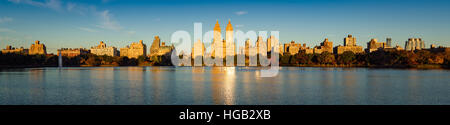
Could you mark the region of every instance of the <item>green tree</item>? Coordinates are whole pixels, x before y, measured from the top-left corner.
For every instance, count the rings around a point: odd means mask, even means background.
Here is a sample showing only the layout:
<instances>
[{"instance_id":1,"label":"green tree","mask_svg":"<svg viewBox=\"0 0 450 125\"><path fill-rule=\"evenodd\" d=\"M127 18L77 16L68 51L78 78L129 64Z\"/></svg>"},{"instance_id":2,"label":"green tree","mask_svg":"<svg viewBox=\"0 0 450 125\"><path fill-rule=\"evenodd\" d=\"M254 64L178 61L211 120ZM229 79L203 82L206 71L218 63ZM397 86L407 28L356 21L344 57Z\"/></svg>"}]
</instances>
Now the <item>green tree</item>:
<instances>
[{"instance_id":1,"label":"green tree","mask_svg":"<svg viewBox=\"0 0 450 125\"><path fill-rule=\"evenodd\" d=\"M337 57L337 63L339 64L343 64L347 65L352 64L355 62L356 62L356 56L353 52L349 51L344 52L343 54L339 54Z\"/></svg>"},{"instance_id":2,"label":"green tree","mask_svg":"<svg viewBox=\"0 0 450 125\"><path fill-rule=\"evenodd\" d=\"M280 64L283 65L289 65L290 63L291 55L288 53L283 54L285 55L280 56Z\"/></svg>"},{"instance_id":3,"label":"green tree","mask_svg":"<svg viewBox=\"0 0 450 125\"><path fill-rule=\"evenodd\" d=\"M432 59L431 60L432 55L430 51L424 50L419 50L414 53L417 55L416 62L419 64L432 64L430 63Z\"/></svg>"},{"instance_id":4,"label":"green tree","mask_svg":"<svg viewBox=\"0 0 450 125\"><path fill-rule=\"evenodd\" d=\"M308 54L304 51L298 51L300 52L295 55L296 63L297 64L312 64L313 62L313 56L312 54Z\"/></svg>"},{"instance_id":5,"label":"green tree","mask_svg":"<svg viewBox=\"0 0 450 125\"><path fill-rule=\"evenodd\" d=\"M322 53L315 56L315 57L318 64L335 64L335 56L332 54L328 52L324 52Z\"/></svg>"},{"instance_id":6,"label":"green tree","mask_svg":"<svg viewBox=\"0 0 450 125\"><path fill-rule=\"evenodd\" d=\"M95 56L91 56L86 60L86 64L92 66L99 66L101 64L101 60L97 57Z\"/></svg>"},{"instance_id":7,"label":"green tree","mask_svg":"<svg viewBox=\"0 0 450 125\"><path fill-rule=\"evenodd\" d=\"M114 61L116 62L121 66L127 66L128 64L129 58L125 56L122 56L118 58Z\"/></svg>"}]
</instances>

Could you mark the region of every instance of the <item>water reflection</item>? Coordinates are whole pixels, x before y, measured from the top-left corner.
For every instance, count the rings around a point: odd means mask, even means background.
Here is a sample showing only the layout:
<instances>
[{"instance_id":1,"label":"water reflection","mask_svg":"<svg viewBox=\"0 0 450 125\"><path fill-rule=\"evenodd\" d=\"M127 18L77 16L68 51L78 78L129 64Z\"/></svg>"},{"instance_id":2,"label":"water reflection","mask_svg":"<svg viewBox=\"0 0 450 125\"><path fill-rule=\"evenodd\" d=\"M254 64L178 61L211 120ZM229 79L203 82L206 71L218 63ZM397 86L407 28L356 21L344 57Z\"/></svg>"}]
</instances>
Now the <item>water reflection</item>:
<instances>
[{"instance_id":1,"label":"water reflection","mask_svg":"<svg viewBox=\"0 0 450 125\"><path fill-rule=\"evenodd\" d=\"M30 90L28 94L30 96L31 100L30 104L40 104L44 102L45 100L45 95L44 91L45 85L44 87L45 79L45 73L42 71L44 70L31 70L30 72L29 79L32 81L28 83Z\"/></svg>"},{"instance_id":2,"label":"water reflection","mask_svg":"<svg viewBox=\"0 0 450 125\"><path fill-rule=\"evenodd\" d=\"M260 68L256 67L131 67L75 67L69 68L34 68L18 70L0 70L0 104L168 104L172 105L185 104L215 104L224 105L247 104L450 104L450 85L449 70L409 70L387 69L343 68L315 68L293 67L281 67L278 76L270 78L257 78Z\"/></svg>"},{"instance_id":3,"label":"water reflection","mask_svg":"<svg viewBox=\"0 0 450 125\"><path fill-rule=\"evenodd\" d=\"M201 104L199 103L204 102L205 94L205 84L206 78L205 80L204 74L205 70L204 67L193 67L192 70L192 81L193 89L192 89L194 97L193 95L194 102L197 104Z\"/></svg>"},{"instance_id":4,"label":"water reflection","mask_svg":"<svg viewBox=\"0 0 450 125\"><path fill-rule=\"evenodd\" d=\"M211 77L212 91L212 96L214 104L223 104L230 105L234 104L234 100L235 72L235 67L212 67L210 71L211 72L210 77Z\"/></svg>"},{"instance_id":5,"label":"water reflection","mask_svg":"<svg viewBox=\"0 0 450 125\"><path fill-rule=\"evenodd\" d=\"M234 101L235 94L234 96L235 90L235 83L236 76L235 71L235 67L222 67L225 68L225 72L226 72L223 85L224 86L223 88L224 102L225 100L224 104L228 105L232 105L236 103Z\"/></svg>"}]
</instances>

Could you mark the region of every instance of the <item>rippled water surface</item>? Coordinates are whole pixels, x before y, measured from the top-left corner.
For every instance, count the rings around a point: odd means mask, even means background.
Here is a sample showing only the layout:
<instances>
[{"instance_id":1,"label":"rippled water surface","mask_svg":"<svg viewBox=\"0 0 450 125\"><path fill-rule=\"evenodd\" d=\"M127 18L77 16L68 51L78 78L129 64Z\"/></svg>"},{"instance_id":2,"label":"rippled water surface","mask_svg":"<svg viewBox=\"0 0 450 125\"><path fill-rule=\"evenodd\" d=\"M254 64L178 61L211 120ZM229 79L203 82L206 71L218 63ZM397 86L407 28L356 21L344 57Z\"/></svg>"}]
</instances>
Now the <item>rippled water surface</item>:
<instances>
[{"instance_id":1,"label":"rippled water surface","mask_svg":"<svg viewBox=\"0 0 450 125\"><path fill-rule=\"evenodd\" d=\"M42 104L46 105L61 104L165 104L173 105L186 104L255 104L260 105L273 104L290 105L313 104L325 105L334 104L450 104L450 70L416 70L394 69L346 68L319 68L285 67L280 68L279 73L276 77L268 78L258 77L261 69L256 67L132 67L71 67L69 68L33 68L0 70L0 104Z\"/></svg>"}]
</instances>

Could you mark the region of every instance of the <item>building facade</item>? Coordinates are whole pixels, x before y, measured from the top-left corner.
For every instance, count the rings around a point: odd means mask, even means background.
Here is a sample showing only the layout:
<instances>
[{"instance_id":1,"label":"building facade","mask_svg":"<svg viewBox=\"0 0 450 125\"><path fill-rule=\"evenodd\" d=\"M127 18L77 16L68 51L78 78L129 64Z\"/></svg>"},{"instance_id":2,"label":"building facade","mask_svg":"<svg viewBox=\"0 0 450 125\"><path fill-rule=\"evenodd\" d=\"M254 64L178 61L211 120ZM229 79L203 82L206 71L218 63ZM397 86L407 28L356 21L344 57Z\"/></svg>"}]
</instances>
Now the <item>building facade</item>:
<instances>
[{"instance_id":1,"label":"building facade","mask_svg":"<svg viewBox=\"0 0 450 125\"><path fill-rule=\"evenodd\" d=\"M357 46L356 43L356 38L354 37L350 34L350 35L347 36L349 37L344 38L344 46Z\"/></svg>"},{"instance_id":2,"label":"building facade","mask_svg":"<svg viewBox=\"0 0 450 125\"><path fill-rule=\"evenodd\" d=\"M405 50L403 48L397 45L398 46L392 47L386 47L381 49L381 50L389 52L398 51Z\"/></svg>"},{"instance_id":3,"label":"building facade","mask_svg":"<svg viewBox=\"0 0 450 125\"><path fill-rule=\"evenodd\" d=\"M76 49L68 48L64 48L56 50L58 51L58 56L60 55L62 56L73 57L81 55L88 54L89 52L89 50L82 48L74 48Z\"/></svg>"},{"instance_id":4,"label":"building facade","mask_svg":"<svg viewBox=\"0 0 450 125\"><path fill-rule=\"evenodd\" d=\"M192 56L190 57L194 58L199 57L203 57L205 54L206 49L203 43L199 40L198 41L194 43L194 47L192 47Z\"/></svg>"},{"instance_id":5,"label":"building facade","mask_svg":"<svg viewBox=\"0 0 450 125\"><path fill-rule=\"evenodd\" d=\"M158 56L172 54L170 53L174 50L174 46L173 45L169 46L165 45L165 42L160 43L162 42L161 41L159 37L160 36L155 36L152 44L150 48L150 56Z\"/></svg>"},{"instance_id":6,"label":"building facade","mask_svg":"<svg viewBox=\"0 0 450 125\"><path fill-rule=\"evenodd\" d=\"M271 52L272 50L273 44L272 46L272 42L271 39L275 36L269 36L271 37L267 38L267 52Z\"/></svg>"},{"instance_id":7,"label":"building facade","mask_svg":"<svg viewBox=\"0 0 450 125\"><path fill-rule=\"evenodd\" d=\"M92 54L99 55L115 56L119 56L119 50L118 52L117 48L111 46L107 47L107 45L102 41L101 40L98 46L91 47L90 51Z\"/></svg>"},{"instance_id":8,"label":"building facade","mask_svg":"<svg viewBox=\"0 0 450 125\"><path fill-rule=\"evenodd\" d=\"M247 56L248 58L249 54L250 42L250 41L248 38L245 42L244 52L245 56Z\"/></svg>"},{"instance_id":9,"label":"building facade","mask_svg":"<svg viewBox=\"0 0 450 125\"><path fill-rule=\"evenodd\" d=\"M262 36L258 36L256 42L257 54L260 54L266 56L267 54L267 46L265 42L264 44L263 38Z\"/></svg>"},{"instance_id":10,"label":"building facade","mask_svg":"<svg viewBox=\"0 0 450 125\"><path fill-rule=\"evenodd\" d=\"M225 52L225 57L232 57L234 60L234 55L236 55L236 48L234 40L234 33L232 25L230 20L229 20L227 25L226 28L226 38L224 42L225 42L225 46L224 47L225 49L224 54Z\"/></svg>"},{"instance_id":11,"label":"building facade","mask_svg":"<svg viewBox=\"0 0 450 125\"><path fill-rule=\"evenodd\" d=\"M425 48L425 42L420 38L409 38L408 41L405 42L405 50L409 51L420 50Z\"/></svg>"},{"instance_id":12,"label":"building facade","mask_svg":"<svg viewBox=\"0 0 450 125\"><path fill-rule=\"evenodd\" d=\"M285 49L281 52L287 53L291 55L295 55L296 54L300 51L305 51L305 53L310 54L314 53L314 49L312 49L306 46L306 44L303 44L303 47L301 43L295 43L295 41L291 41L290 43L285 43L283 47Z\"/></svg>"},{"instance_id":13,"label":"building facade","mask_svg":"<svg viewBox=\"0 0 450 125\"><path fill-rule=\"evenodd\" d=\"M16 48L13 47L9 45L7 46L6 47L6 48L1 50L1 53L11 53L24 54L28 54L29 50L27 49L22 48L24 47Z\"/></svg>"},{"instance_id":14,"label":"building facade","mask_svg":"<svg viewBox=\"0 0 450 125\"><path fill-rule=\"evenodd\" d=\"M314 47L314 53L319 54L321 54L323 52L333 53L333 42L328 40L328 38L324 38L326 39L319 45L321 46L318 46Z\"/></svg>"},{"instance_id":15,"label":"building facade","mask_svg":"<svg viewBox=\"0 0 450 125\"><path fill-rule=\"evenodd\" d=\"M146 56L146 46L143 42L143 40L140 40L138 43L134 42L130 44L130 45L123 48L120 48L120 56L124 56L130 58L138 58L140 56Z\"/></svg>"},{"instance_id":16,"label":"building facade","mask_svg":"<svg viewBox=\"0 0 450 125\"><path fill-rule=\"evenodd\" d=\"M344 46L342 46L340 45L334 48L334 53L337 54L341 54L345 52L346 51L350 51L354 53L363 53L364 51L363 52L363 47L361 46L357 46L356 43L356 38L351 35L348 35L348 37L344 38Z\"/></svg>"},{"instance_id":17,"label":"building facade","mask_svg":"<svg viewBox=\"0 0 450 125\"><path fill-rule=\"evenodd\" d=\"M386 38L386 44L385 48L391 48L392 46L391 47L392 41L392 39L390 38Z\"/></svg>"},{"instance_id":18,"label":"building facade","mask_svg":"<svg viewBox=\"0 0 450 125\"><path fill-rule=\"evenodd\" d=\"M450 47L446 47L442 46L437 47L433 46L435 47L430 47L430 51L433 52L441 52L450 53Z\"/></svg>"},{"instance_id":19,"label":"building facade","mask_svg":"<svg viewBox=\"0 0 450 125\"><path fill-rule=\"evenodd\" d=\"M290 43L285 43L284 46L284 52L287 53L291 54L292 55L297 54L301 47L301 45L299 42L298 44L294 42L296 41L291 41Z\"/></svg>"},{"instance_id":20,"label":"building facade","mask_svg":"<svg viewBox=\"0 0 450 125\"><path fill-rule=\"evenodd\" d=\"M371 39L367 44L366 52L369 53L375 51L377 51L379 49L386 48L386 43L384 42L378 42L377 39Z\"/></svg>"},{"instance_id":21,"label":"building facade","mask_svg":"<svg viewBox=\"0 0 450 125\"><path fill-rule=\"evenodd\" d=\"M46 50L46 46L45 45L40 43L41 42L37 40L36 39L35 44L32 44L29 50L29 54L47 54Z\"/></svg>"},{"instance_id":22,"label":"building facade","mask_svg":"<svg viewBox=\"0 0 450 125\"><path fill-rule=\"evenodd\" d=\"M213 42L211 46L212 46L212 57L225 59L227 56L232 56L236 55L236 48L233 35L234 33L232 25L230 19L226 27L225 39L222 38L220 25L219 24L217 20L213 31Z\"/></svg>"},{"instance_id":23,"label":"building facade","mask_svg":"<svg viewBox=\"0 0 450 125\"><path fill-rule=\"evenodd\" d=\"M223 40L221 33L221 29L218 21L217 19L215 26L213 30L213 35L212 52L212 57L217 58L225 58L226 54L225 49L226 51L226 45L225 40Z\"/></svg>"}]
</instances>

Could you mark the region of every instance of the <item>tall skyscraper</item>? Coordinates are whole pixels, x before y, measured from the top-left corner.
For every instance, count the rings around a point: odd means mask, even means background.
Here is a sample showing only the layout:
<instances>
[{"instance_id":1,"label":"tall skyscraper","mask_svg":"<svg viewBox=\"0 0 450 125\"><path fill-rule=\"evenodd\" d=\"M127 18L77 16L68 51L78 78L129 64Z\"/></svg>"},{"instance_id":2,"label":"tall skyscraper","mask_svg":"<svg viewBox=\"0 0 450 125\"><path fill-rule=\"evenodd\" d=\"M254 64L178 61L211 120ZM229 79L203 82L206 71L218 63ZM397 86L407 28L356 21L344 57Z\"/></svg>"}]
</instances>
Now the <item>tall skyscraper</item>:
<instances>
[{"instance_id":1,"label":"tall skyscraper","mask_svg":"<svg viewBox=\"0 0 450 125\"><path fill-rule=\"evenodd\" d=\"M420 38L409 38L408 41L405 42L405 50L409 51L420 50L425 48L425 45L424 41Z\"/></svg>"},{"instance_id":2,"label":"tall skyscraper","mask_svg":"<svg viewBox=\"0 0 450 125\"><path fill-rule=\"evenodd\" d=\"M213 35L214 33L213 38L213 47L212 56L216 58L224 58L225 56L225 48L224 50L225 44L223 38L222 40L221 30L218 20L217 20L214 28Z\"/></svg>"},{"instance_id":3,"label":"tall skyscraper","mask_svg":"<svg viewBox=\"0 0 450 125\"><path fill-rule=\"evenodd\" d=\"M232 24L231 26L231 21L229 20L227 25L226 28L226 35L225 44L224 49L225 47L226 66L234 66L234 56L236 52L236 50L234 42L234 38L233 33L234 35Z\"/></svg>"},{"instance_id":4,"label":"tall skyscraper","mask_svg":"<svg viewBox=\"0 0 450 125\"><path fill-rule=\"evenodd\" d=\"M225 53L226 51L226 56L234 56L235 54L235 49L234 38L233 34L234 34L232 25L230 19L229 21L226 28L226 38L225 40L226 44L225 49L226 47Z\"/></svg>"},{"instance_id":5,"label":"tall skyscraper","mask_svg":"<svg viewBox=\"0 0 450 125\"><path fill-rule=\"evenodd\" d=\"M271 35L268 39L267 37L267 51L270 52L271 52L272 48L272 45L271 38L275 37Z\"/></svg>"},{"instance_id":6,"label":"tall skyscraper","mask_svg":"<svg viewBox=\"0 0 450 125\"><path fill-rule=\"evenodd\" d=\"M386 48L390 48L391 46L392 39L390 38L386 38Z\"/></svg>"},{"instance_id":7,"label":"tall skyscraper","mask_svg":"<svg viewBox=\"0 0 450 125\"><path fill-rule=\"evenodd\" d=\"M344 46L356 46L356 38L351 35L348 35L348 37L344 38Z\"/></svg>"},{"instance_id":8,"label":"tall skyscraper","mask_svg":"<svg viewBox=\"0 0 450 125\"><path fill-rule=\"evenodd\" d=\"M36 39L35 44L32 44L29 50L29 54L47 54L46 51L46 46L43 44L39 42L41 41L37 40Z\"/></svg>"}]
</instances>

